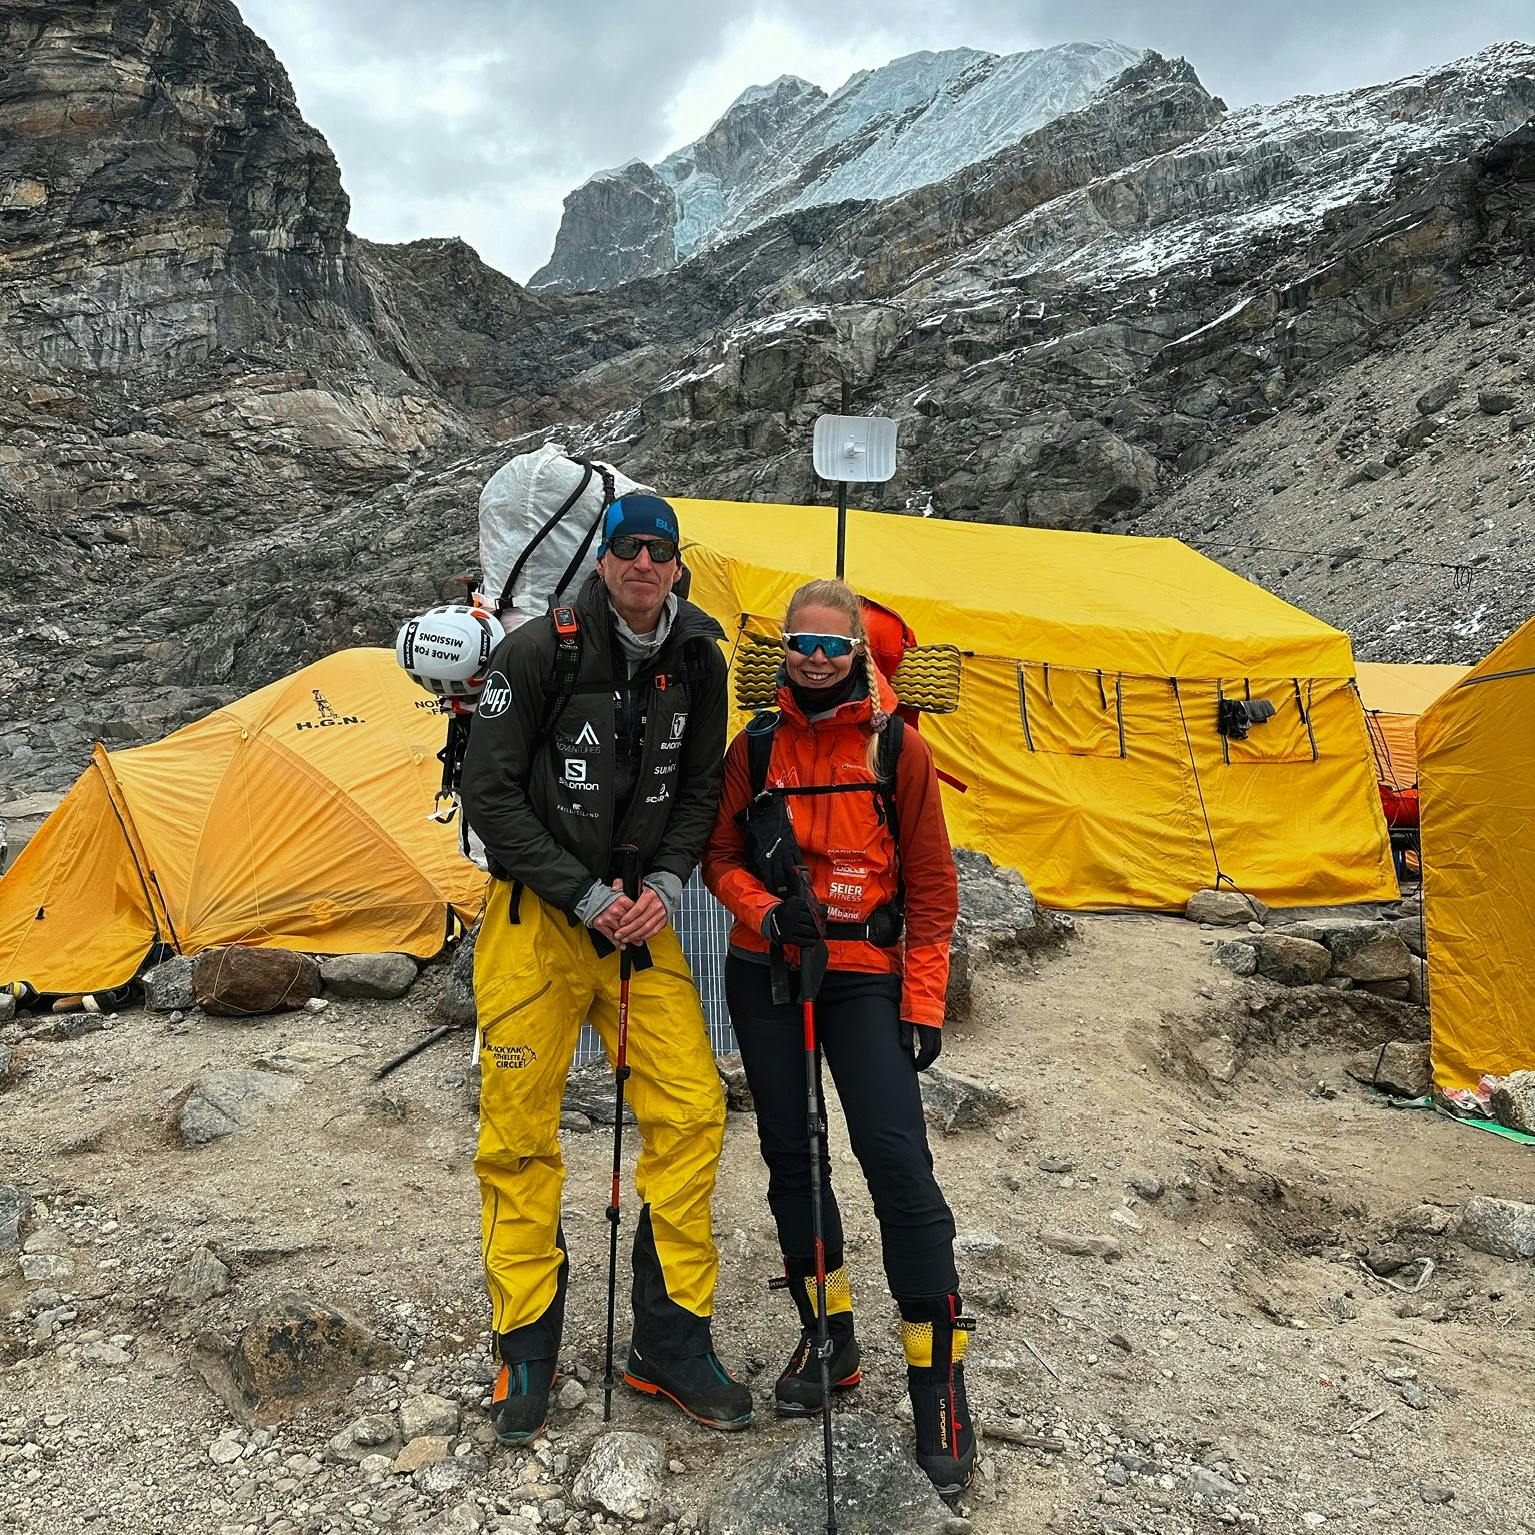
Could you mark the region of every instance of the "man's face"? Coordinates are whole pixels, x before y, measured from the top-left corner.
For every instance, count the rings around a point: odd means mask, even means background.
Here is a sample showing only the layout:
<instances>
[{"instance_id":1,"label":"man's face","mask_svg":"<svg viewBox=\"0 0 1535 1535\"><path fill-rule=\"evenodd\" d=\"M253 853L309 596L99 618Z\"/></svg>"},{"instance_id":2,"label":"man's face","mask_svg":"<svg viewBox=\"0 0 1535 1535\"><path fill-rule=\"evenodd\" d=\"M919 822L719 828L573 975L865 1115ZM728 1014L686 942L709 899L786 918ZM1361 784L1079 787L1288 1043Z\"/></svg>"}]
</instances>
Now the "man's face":
<instances>
[{"instance_id":1,"label":"man's face","mask_svg":"<svg viewBox=\"0 0 1535 1535\"><path fill-rule=\"evenodd\" d=\"M614 608L637 633L645 633L653 629L667 596L680 577L682 566L679 556L659 563L651 558L651 540L640 536L636 541L638 548L633 558L623 559L612 547L598 559L597 567L609 592Z\"/></svg>"}]
</instances>

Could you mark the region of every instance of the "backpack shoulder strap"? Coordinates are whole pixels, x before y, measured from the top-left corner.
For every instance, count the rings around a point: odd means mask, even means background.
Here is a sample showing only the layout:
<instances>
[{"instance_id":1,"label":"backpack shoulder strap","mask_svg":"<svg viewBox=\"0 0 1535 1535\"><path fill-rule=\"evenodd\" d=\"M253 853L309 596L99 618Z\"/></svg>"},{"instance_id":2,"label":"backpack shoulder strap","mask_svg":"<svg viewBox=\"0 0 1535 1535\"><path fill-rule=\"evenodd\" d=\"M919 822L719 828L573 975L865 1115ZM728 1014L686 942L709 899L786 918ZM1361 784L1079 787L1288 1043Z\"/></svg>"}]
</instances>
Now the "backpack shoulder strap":
<instances>
[{"instance_id":1,"label":"backpack shoulder strap","mask_svg":"<svg viewBox=\"0 0 1535 1535\"><path fill-rule=\"evenodd\" d=\"M543 683L546 702L537 733L528 752L528 773L530 778L539 753L553 731L578 684L583 652L582 631L574 609L568 606L557 606L549 612L556 642L555 656Z\"/></svg>"},{"instance_id":2,"label":"backpack shoulder strap","mask_svg":"<svg viewBox=\"0 0 1535 1535\"><path fill-rule=\"evenodd\" d=\"M876 795L899 856L899 826L896 799L896 789L899 759L904 742L905 720L898 714L891 714L881 732L876 754Z\"/></svg>"},{"instance_id":3,"label":"backpack shoulder strap","mask_svg":"<svg viewBox=\"0 0 1535 1535\"><path fill-rule=\"evenodd\" d=\"M574 461L582 465L584 472L580 495L594 472L600 478L602 485L601 507L578 548L559 579L552 595L553 600L558 601L584 560L605 519L607 510L617 498L614 477L606 466L582 459Z\"/></svg>"},{"instance_id":4,"label":"backpack shoulder strap","mask_svg":"<svg viewBox=\"0 0 1535 1535\"><path fill-rule=\"evenodd\" d=\"M751 795L753 801L764 792L769 770L774 736L780 717L776 710L764 710L755 715L746 727L748 766Z\"/></svg>"},{"instance_id":5,"label":"backpack shoulder strap","mask_svg":"<svg viewBox=\"0 0 1535 1535\"><path fill-rule=\"evenodd\" d=\"M684 672L690 695L696 695L700 685L707 677L709 669L707 649L717 649L715 641L705 633L689 638L683 645Z\"/></svg>"}]
</instances>

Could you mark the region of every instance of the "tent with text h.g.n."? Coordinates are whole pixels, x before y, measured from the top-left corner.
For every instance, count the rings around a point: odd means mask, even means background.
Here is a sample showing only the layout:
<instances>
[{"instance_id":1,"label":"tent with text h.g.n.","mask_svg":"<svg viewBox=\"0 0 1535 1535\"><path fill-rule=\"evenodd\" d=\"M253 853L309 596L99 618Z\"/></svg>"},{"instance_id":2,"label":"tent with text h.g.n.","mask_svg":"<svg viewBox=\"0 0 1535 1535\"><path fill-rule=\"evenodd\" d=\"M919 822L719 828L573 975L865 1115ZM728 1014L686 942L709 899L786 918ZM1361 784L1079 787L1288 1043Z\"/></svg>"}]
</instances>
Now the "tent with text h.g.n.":
<instances>
[{"instance_id":1,"label":"tent with text h.g.n.","mask_svg":"<svg viewBox=\"0 0 1535 1535\"><path fill-rule=\"evenodd\" d=\"M1535 863L1535 622L1533 618L1489 655L1427 710L1418 724L1418 747L1427 954L1431 987L1432 1051L1435 1083L1446 1090L1474 1087L1481 1077L1535 1067Z\"/></svg>"},{"instance_id":2,"label":"tent with text h.g.n.","mask_svg":"<svg viewBox=\"0 0 1535 1535\"><path fill-rule=\"evenodd\" d=\"M921 721L941 768L969 785L966 793L944 791L952 840L1022 870L1041 899L1063 907L1180 908L1194 891L1223 878L1275 905L1395 898L1397 891L1348 637L1173 540L1096 535L850 512L845 576L860 592L901 612L924 645L949 644L963 651L960 708ZM801 581L835 570L835 511L821 508L678 500L694 598L722 623L729 643L744 631L776 634L788 596ZM1275 713L1239 740L1216 729L1223 699L1271 702Z\"/></svg>"},{"instance_id":3,"label":"tent with text h.g.n.","mask_svg":"<svg viewBox=\"0 0 1535 1535\"><path fill-rule=\"evenodd\" d=\"M326 658L182 728L160 742L108 754L102 749L0 882L0 981L27 981L43 993L74 993L113 987L131 978L157 944L187 954L235 943L334 953L398 950L426 958L442 948L452 916L471 922L483 897L484 875L459 855L454 830L429 820L444 726L435 701L402 672L387 649L351 649Z\"/></svg>"}]
</instances>

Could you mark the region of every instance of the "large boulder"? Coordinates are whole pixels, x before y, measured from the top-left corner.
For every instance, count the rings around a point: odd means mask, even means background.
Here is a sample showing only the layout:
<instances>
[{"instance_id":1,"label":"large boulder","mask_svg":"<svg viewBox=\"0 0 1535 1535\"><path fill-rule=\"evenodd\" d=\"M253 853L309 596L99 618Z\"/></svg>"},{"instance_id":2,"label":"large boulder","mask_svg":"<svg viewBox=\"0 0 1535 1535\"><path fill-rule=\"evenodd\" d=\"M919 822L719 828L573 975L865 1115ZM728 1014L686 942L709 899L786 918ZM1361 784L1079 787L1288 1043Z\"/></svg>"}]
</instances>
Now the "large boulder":
<instances>
[{"instance_id":1,"label":"large boulder","mask_svg":"<svg viewBox=\"0 0 1535 1535\"><path fill-rule=\"evenodd\" d=\"M475 947L480 925L478 920L460 942L453 956L443 993L434 1010L434 1015L438 1023L469 1027L476 1023L476 1008L474 988L474 961Z\"/></svg>"},{"instance_id":2,"label":"large boulder","mask_svg":"<svg viewBox=\"0 0 1535 1535\"><path fill-rule=\"evenodd\" d=\"M614 1122L616 1102L614 1074L603 1060L596 1060L569 1072L562 1100L562 1110L582 1114L595 1123L611 1126ZM636 1123L627 1093L624 1103L624 1121L626 1125Z\"/></svg>"},{"instance_id":3,"label":"large boulder","mask_svg":"<svg viewBox=\"0 0 1535 1535\"><path fill-rule=\"evenodd\" d=\"M299 1294L289 1293L277 1296L271 1306L242 1330L232 1352L231 1374L246 1402L251 1406L308 1396L354 1380L369 1368L388 1361L392 1354L360 1321L341 1310Z\"/></svg>"},{"instance_id":4,"label":"large boulder","mask_svg":"<svg viewBox=\"0 0 1535 1535\"><path fill-rule=\"evenodd\" d=\"M319 966L311 957L289 950L233 946L200 954L194 965L193 980L196 1003L207 1013L224 1016L246 1017L302 1008L308 999L318 996L321 986Z\"/></svg>"},{"instance_id":5,"label":"large boulder","mask_svg":"<svg viewBox=\"0 0 1535 1535\"><path fill-rule=\"evenodd\" d=\"M1186 920L1218 926L1243 927L1253 920L1261 921L1268 908L1261 901L1240 891L1207 889L1196 892L1187 902L1184 913Z\"/></svg>"},{"instance_id":6,"label":"large boulder","mask_svg":"<svg viewBox=\"0 0 1535 1535\"><path fill-rule=\"evenodd\" d=\"M1535 1135L1535 1070L1520 1070L1500 1079L1491 1091L1490 1104L1493 1115L1500 1124L1523 1133Z\"/></svg>"},{"instance_id":7,"label":"large boulder","mask_svg":"<svg viewBox=\"0 0 1535 1535\"><path fill-rule=\"evenodd\" d=\"M246 1068L208 1069L189 1087L178 1116L178 1131L186 1146L202 1145L246 1129L301 1090L301 1083L286 1075Z\"/></svg>"},{"instance_id":8,"label":"large boulder","mask_svg":"<svg viewBox=\"0 0 1535 1535\"><path fill-rule=\"evenodd\" d=\"M158 1012L186 1011L197 1005L194 984L195 958L183 955L171 955L161 961L143 975L144 1006L147 1011Z\"/></svg>"},{"instance_id":9,"label":"large boulder","mask_svg":"<svg viewBox=\"0 0 1535 1535\"><path fill-rule=\"evenodd\" d=\"M836 1512L839 1529L894 1535L949 1535L970 1529L968 1522L953 1515L912 1460L904 1444L866 1412L837 1412L833 1426ZM716 1495L709 1514L708 1535L800 1535L825 1528L826 1504L822 1433L818 1425L798 1435L788 1446L752 1461L728 1478Z\"/></svg>"},{"instance_id":10,"label":"large boulder","mask_svg":"<svg viewBox=\"0 0 1535 1535\"><path fill-rule=\"evenodd\" d=\"M1391 924L1359 919L1325 919L1292 923L1281 929L1283 935L1323 944L1332 956L1332 972L1358 983L1385 982L1410 979L1412 953Z\"/></svg>"},{"instance_id":11,"label":"large boulder","mask_svg":"<svg viewBox=\"0 0 1535 1535\"><path fill-rule=\"evenodd\" d=\"M1528 1259L1535 1258L1535 1205L1511 1200L1479 1196L1468 1200L1450 1224L1449 1234L1464 1245L1499 1257Z\"/></svg>"},{"instance_id":12,"label":"large boulder","mask_svg":"<svg viewBox=\"0 0 1535 1535\"><path fill-rule=\"evenodd\" d=\"M1255 975L1282 985L1294 986L1318 984L1326 978L1332 967L1332 956L1322 944L1300 937L1266 932L1222 945L1216 951L1216 960L1240 975Z\"/></svg>"},{"instance_id":13,"label":"large boulder","mask_svg":"<svg viewBox=\"0 0 1535 1535\"><path fill-rule=\"evenodd\" d=\"M972 982L977 966L990 957L1012 950L1032 951L1059 943L1071 930L1070 918L1046 911L1038 905L1021 873L1009 867L995 864L986 854L958 847L954 852L959 891L959 911L950 951L950 966L945 1008L946 1018L965 1021L970 1015Z\"/></svg>"},{"instance_id":14,"label":"large boulder","mask_svg":"<svg viewBox=\"0 0 1535 1535\"><path fill-rule=\"evenodd\" d=\"M1012 1101L996 1088L934 1064L918 1078L925 1115L929 1121L948 1135L961 1130L983 1128L1012 1109Z\"/></svg>"},{"instance_id":15,"label":"large boulder","mask_svg":"<svg viewBox=\"0 0 1535 1535\"><path fill-rule=\"evenodd\" d=\"M1388 929L1401 939L1410 952L1421 958L1425 957L1424 929L1421 916L1407 916L1388 920L1385 925Z\"/></svg>"},{"instance_id":16,"label":"large boulder","mask_svg":"<svg viewBox=\"0 0 1535 1535\"><path fill-rule=\"evenodd\" d=\"M1416 1099L1426 1096L1433 1086L1429 1043L1397 1040L1360 1053L1353 1058L1346 1069L1350 1076L1394 1096Z\"/></svg>"},{"instance_id":17,"label":"large boulder","mask_svg":"<svg viewBox=\"0 0 1535 1535\"><path fill-rule=\"evenodd\" d=\"M415 981L418 971L417 961L411 955L395 952L333 956L320 964L320 978L326 990L334 996L345 998L391 999L403 996Z\"/></svg>"},{"instance_id":18,"label":"large boulder","mask_svg":"<svg viewBox=\"0 0 1535 1535\"><path fill-rule=\"evenodd\" d=\"M595 1443L586 1464L574 1480L573 1495L582 1507L636 1521L647 1519L661 1494L666 1462L663 1444L652 1438L628 1431L614 1431L603 1434Z\"/></svg>"}]
</instances>

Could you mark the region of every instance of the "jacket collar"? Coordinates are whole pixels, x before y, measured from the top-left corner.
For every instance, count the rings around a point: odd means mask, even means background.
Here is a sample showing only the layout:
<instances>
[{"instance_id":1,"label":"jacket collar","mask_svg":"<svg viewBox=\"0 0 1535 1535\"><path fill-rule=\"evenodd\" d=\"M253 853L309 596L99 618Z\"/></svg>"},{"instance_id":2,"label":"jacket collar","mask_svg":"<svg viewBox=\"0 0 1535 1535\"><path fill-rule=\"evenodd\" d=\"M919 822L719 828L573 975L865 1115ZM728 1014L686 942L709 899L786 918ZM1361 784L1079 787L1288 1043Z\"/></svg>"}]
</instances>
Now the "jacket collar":
<instances>
[{"instance_id":1,"label":"jacket collar","mask_svg":"<svg viewBox=\"0 0 1535 1535\"><path fill-rule=\"evenodd\" d=\"M881 713L887 717L895 712L898 700L886 679L876 670L877 695L873 699L867 694L848 700L818 724L855 726L865 728L872 728L876 702ZM785 716L800 726L808 728L809 722L799 706L786 680L784 670L780 669L776 699L778 707Z\"/></svg>"}]
</instances>

